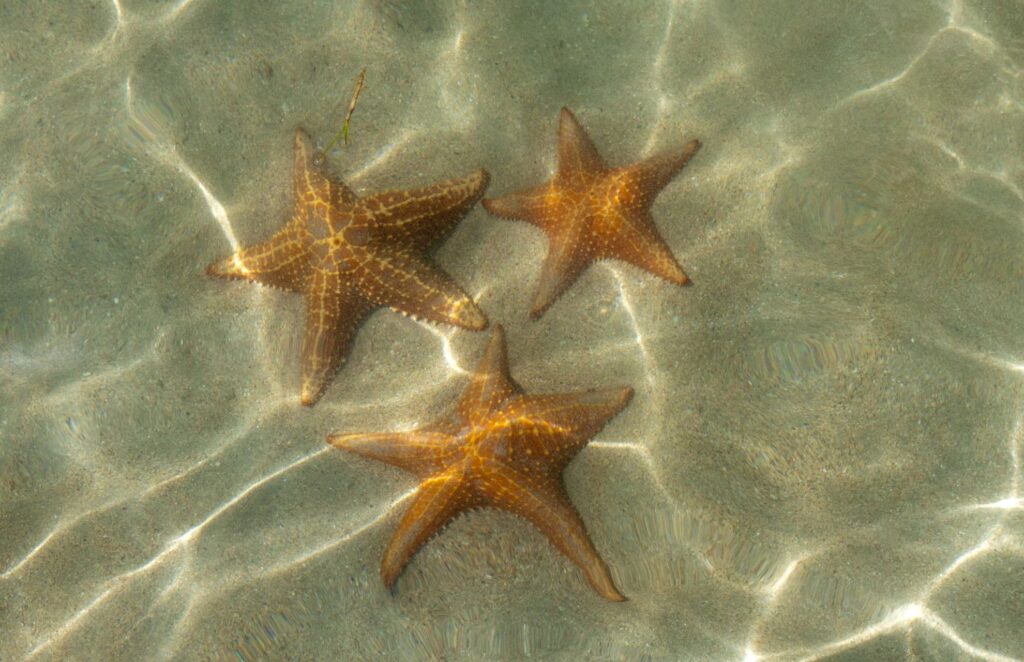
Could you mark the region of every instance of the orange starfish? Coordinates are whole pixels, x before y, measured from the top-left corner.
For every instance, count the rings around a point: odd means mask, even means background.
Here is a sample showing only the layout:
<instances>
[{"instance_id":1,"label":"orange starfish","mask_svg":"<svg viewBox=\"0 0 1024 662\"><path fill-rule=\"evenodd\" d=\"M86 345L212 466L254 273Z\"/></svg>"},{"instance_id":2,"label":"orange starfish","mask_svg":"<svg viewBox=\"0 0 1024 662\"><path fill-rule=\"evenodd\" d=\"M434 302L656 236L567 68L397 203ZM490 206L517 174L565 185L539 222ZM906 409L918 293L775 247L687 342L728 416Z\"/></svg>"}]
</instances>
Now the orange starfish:
<instances>
[{"instance_id":1,"label":"orange starfish","mask_svg":"<svg viewBox=\"0 0 1024 662\"><path fill-rule=\"evenodd\" d=\"M684 146L625 167L609 168L571 111L562 107L560 118L556 175L545 184L494 199L485 199L482 204L491 213L499 217L523 220L537 226L549 235L549 250L530 312L531 317L538 318L576 279L590 262L606 258L617 258L633 264L673 283L685 286L689 279L655 228L649 210L656 196L683 167L701 146L699 140L692 140Z\"/></svg>"},{"instance_id":2,"label":"orange starfish","mask_svg":"<svg viewBox=\"0 0 1024 662\"><path fill-rule=\"evenodd\" d=\"M340 449L402 468L423 478L384 553L380 573L389 589L416 550L460 512L479 507L494 507L520 515L536 526L561 552L582 569L587 580L602 597L615 601L625 600L612 581L607 567L588 537L581 519L566 495L560 476L565 467L599 430L627 404L633 392L630 387L546 395L524 395L508 373L504 336L500 326L496 326L479 366L452 414L430 425L410 432L328 435L327 442Z\"/></svg>"},{"instance_id":3,"label":"orange starfish","mask_svg":"<svg viewBox=\"0 0 1024 662\"><path fill-rule=\"evenodd\" d=\"M422 253L449 231L480 198L488 182L488 173L482 169L464 178L444 181L425 188L379 193L360 199L342 182L332 178L322 164L323 155L316 152L307 133L300 128L295 132L293 177L294 203L291 221L268 240L208 266L207 273L212 276L252 281L302 294L306 300L306 319L302 350L301 403L308 406L315 404L347 354L357 325L373 308L384 306L413 317L475 330L486 328L487 320L474 303L445 272L429 262Z\"/></svg>"}]
</instances>

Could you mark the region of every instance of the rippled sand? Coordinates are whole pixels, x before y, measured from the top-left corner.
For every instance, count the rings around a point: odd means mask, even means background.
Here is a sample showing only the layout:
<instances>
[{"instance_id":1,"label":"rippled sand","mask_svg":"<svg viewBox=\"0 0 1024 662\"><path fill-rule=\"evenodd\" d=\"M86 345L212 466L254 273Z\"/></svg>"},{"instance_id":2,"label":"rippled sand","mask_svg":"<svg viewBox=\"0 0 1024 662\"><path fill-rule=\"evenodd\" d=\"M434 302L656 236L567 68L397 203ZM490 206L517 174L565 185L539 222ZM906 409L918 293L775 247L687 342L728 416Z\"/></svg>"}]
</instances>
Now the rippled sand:
<instances>
[{"instance_id":1,"label":"rippled sand","mask_svg":"<svg viewBox=\"0 0 1024 662\"><path fill-rule=\"evenodd\" d=\"M701 1L641 3L388 2L112 2L3 3L0 15L0 660L517 659L594 660L1009 660L1024 657L1024 488L1021 484L1024 387L1024 16L1015 2L814 3ZM677 288L617 262L592 267L538 323L525 317L547 244L534 229L472 210L436 258L508 333L513 375L531 392L632 384L637 397L568 468L566 486L629 603L603 602L536 530L510 515L483 511L461 518L418 553L390 596L376 576L380 555L415 482L391 467L349 457L324 445L326 432L406 428L435 418L460 391L488 336L426 325L380 310L361 329L349 362L315 409L297 405L301 298L204 277L207 262L273 232L288 214L291 132L303 125L324 145L338 129L356 72L368 72L347 147L332 152L333 168L359 192L419 185L486 167L492 196L540 182L552 171L558 107L571 106L610 163L623 164L698 136L706 146L656 201L654 219L696 286Z\"/></svg>"}]
</instances>

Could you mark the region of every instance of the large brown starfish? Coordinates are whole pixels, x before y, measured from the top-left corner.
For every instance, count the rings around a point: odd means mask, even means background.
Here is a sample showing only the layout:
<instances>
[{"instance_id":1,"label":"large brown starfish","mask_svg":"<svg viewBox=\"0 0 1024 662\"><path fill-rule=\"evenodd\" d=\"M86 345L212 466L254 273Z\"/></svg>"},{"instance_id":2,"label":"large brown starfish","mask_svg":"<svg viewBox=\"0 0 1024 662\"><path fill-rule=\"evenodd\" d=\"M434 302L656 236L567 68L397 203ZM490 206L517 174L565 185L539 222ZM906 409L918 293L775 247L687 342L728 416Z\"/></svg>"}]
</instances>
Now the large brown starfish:
<instances>
[{"instance_id":1,"label":"large brown starfish","mask_svg":"<svg viewBox=\"0 0 1024 662\"><path fill-rule=\"evenodd\" d=\"M681 148L666 152L624 167L612 168L607 166L582 127L568 109L563 107L560 116L556 173L552 179L538 187L483 201L484 208L496 216L527 221L543 230L549 236L549 248L530 313L536 319L568 288L591 262L606 258L617 258L633 264L673 283L684 285L689 279L655 228L649 210L657 195L700 148L699 140L692 140Z\"/></svg>"},{"instance_id":2,"label":"large brown starfish","mask_svg":"<svg viewBox=\"0 0 1024 662\"><path fill-rule=\"evenodd\" d=\"M616 601L626 600L612 582L608 569L591 542L580 517L568 499L560 478L565 467L599 430L628 403L632 388L616 388L550 395L525 395L509 375L502 327L496 326L481 362L452 414L430 425L410 432L328 435L328 443L340 449L396 466L419 476L422 481L384 552L380 573L389 589L416 550L460 512L479 507L494 507L520 515L536 526L560 551L581 568L587 580L602 597Z\"/></svg>"},{"instance_id":3,"label":"large brown starfish","mask_svg":"<svg viewBox=\"0 0 1024 662\"><path fill-rule=\"evenodd\" d=\"M300 127L295 133L293 177L294 207L291 220L268 240L208 266L210 276L253 281L302 294L306 300L305 334L302 345L301 403L308 406L315 403L346 356L357 324L375 307L384 306L413 317L475 330L486 328L487 320L474 303L445 272L429 262L422 253L450 230L481 196L488 182L488 173L482 169L464 178L445 181L424 188L380 193L359 199L342 181L331 178L307 135Z\"/></svg>"}]
</instances>

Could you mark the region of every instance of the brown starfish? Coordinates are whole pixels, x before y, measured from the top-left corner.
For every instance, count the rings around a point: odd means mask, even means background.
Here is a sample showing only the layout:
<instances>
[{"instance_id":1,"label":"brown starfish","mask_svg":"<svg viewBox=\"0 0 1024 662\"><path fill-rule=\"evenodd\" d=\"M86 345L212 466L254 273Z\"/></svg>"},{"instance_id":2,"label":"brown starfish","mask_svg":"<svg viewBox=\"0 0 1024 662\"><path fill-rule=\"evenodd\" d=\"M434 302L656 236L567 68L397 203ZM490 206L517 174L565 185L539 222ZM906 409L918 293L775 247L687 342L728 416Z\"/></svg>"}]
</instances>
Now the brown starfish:
<instances>
[{"instance_id":1,"label":"brown starfish","mask_svg":"<svg viewBox=\"0 0 1024 662\"><path fill-rule=\"evenodd\" d=\"M565 467L599 430L628 403L632 388L616 388L550 395L525 395L509 376L502 328L496 326L479 366L452 414L430 425L410 432L328 435L327 442L340 449L390 464L420 476L422 481L385 551L381 566L381 577L389 589L416 550L460 512L479 507L494 507L520 515L536 526L561 552L582 569L587 580L602 597L616 601L625 600L612 581L607 567L590 541L582 521L566 494L560 478Z\"/></svg>"},{"instance_id":2,"label":"brown starfish","mask_svg":"<svg viewBox=\"0 0 1024 662\"><path fill-rule=\"evenodd\" d=\"M207 273L212 276L253 281L302 294L306 300L306 319L302 350L301 403L308 406L315 403L346 356L357 325L373 308L384 306L413 317L475 330L486 328L487 320L474 303L447 274L424 258L423 252L449 231L480 198L488 182L488 173L482 169L464 178L445 181L424 188L380 193L359 199L344 183L330 176L306 132L300 128L295 132L293 177L294 205L291 220L268 240L208 266Z\"/></svg>"},{"instance_id":3,"label":"brown starfish","mask_svg":"<svg viewBox=\"0 0 1024 662\"><path fill-rule=\"evenodd\" d=\"M673 283L685 286L689 279L655 228L649 210L656 196L699 149L700 141L692 140L681 148L657 155L625 167L609 168L571 111L562 107L558 139L557 170L553 178L541 186L483 201L484 208L496 216L527 221L549 234L549 248L530 315L536 319L572 284L589 263L605 258L617 258L633 264Z\"/></svg>"}]
</instances>

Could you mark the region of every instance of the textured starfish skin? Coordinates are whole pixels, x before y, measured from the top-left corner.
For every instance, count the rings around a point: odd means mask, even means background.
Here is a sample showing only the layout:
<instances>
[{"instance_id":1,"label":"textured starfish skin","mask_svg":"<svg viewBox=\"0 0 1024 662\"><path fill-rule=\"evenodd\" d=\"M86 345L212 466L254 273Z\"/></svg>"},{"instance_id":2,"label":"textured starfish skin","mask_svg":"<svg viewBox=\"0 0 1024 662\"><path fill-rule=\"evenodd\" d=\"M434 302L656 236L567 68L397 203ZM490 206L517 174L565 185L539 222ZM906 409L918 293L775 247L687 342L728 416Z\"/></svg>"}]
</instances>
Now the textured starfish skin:
<instances>
[{"instance_id":1,"label":"textured starfish skin","mask_svg":"<svg viewBox=\"0 0 1024 662\"><path fill-rule=\"evenodd\" d=\"M616 258L633 264L675 284L686 285L689 279L654 226L649 210L658 193L668 184L700 147L699 140L692 140L681 148L663 153L625 167L611 168L607 166L583 128L569 109L562 107L560 117L556 173L552 179L538 187L483 201L484 208L496 216L527 221L543 230L549 236L549 248L530 313L531 317L538 318L576 279L591 262L607 258Z\"/></svg>"},{"instance_id":2,"label":"textured starfish skin","mask_svg":"<svg viewBox=\"0 0 1024 662\"><path fill-rule=\"evenodd\" d=\"M293 178L294 208L290 221L268 240L209 265L207 274L217 277L248 280L302 294L306 301L306 318L302 349L301 403L308 406L314 405L347 355L356 327L374 307L387 307L409 316L478 331L488 326L485 316L456 283L424 256L424 252L451 229L480 198L488 182L488 173L482 169L464 178L445 181L419 189L385 192L359 198L342 182L332 178L320 161L307 133L300 128L295 132Z\"/></svg>"},{"instance_id":3,"label":"textured starfish skin","mask_svg":"<svg viewBox=\"0 0 1024 662\"><path fill-rule=\"evenodd\" d=\"M422 481L385 550L380 571L384 583L389 589L415 552L460 512L481 507L494 507L522 516L538 528L558 549L582 570L588 582L602 597L614 601L626 600L612 582L608 568L588 537L581 518L569 500L560 478L565 467L599 430L627 404L633 394L630 387L546 395L525 395L509 375L503 332L497 325L477 370L450 415L426 427L408 432L328 435L327 440L334 447L396 466L419 476Z\"/></svg>"}]
</instances>

